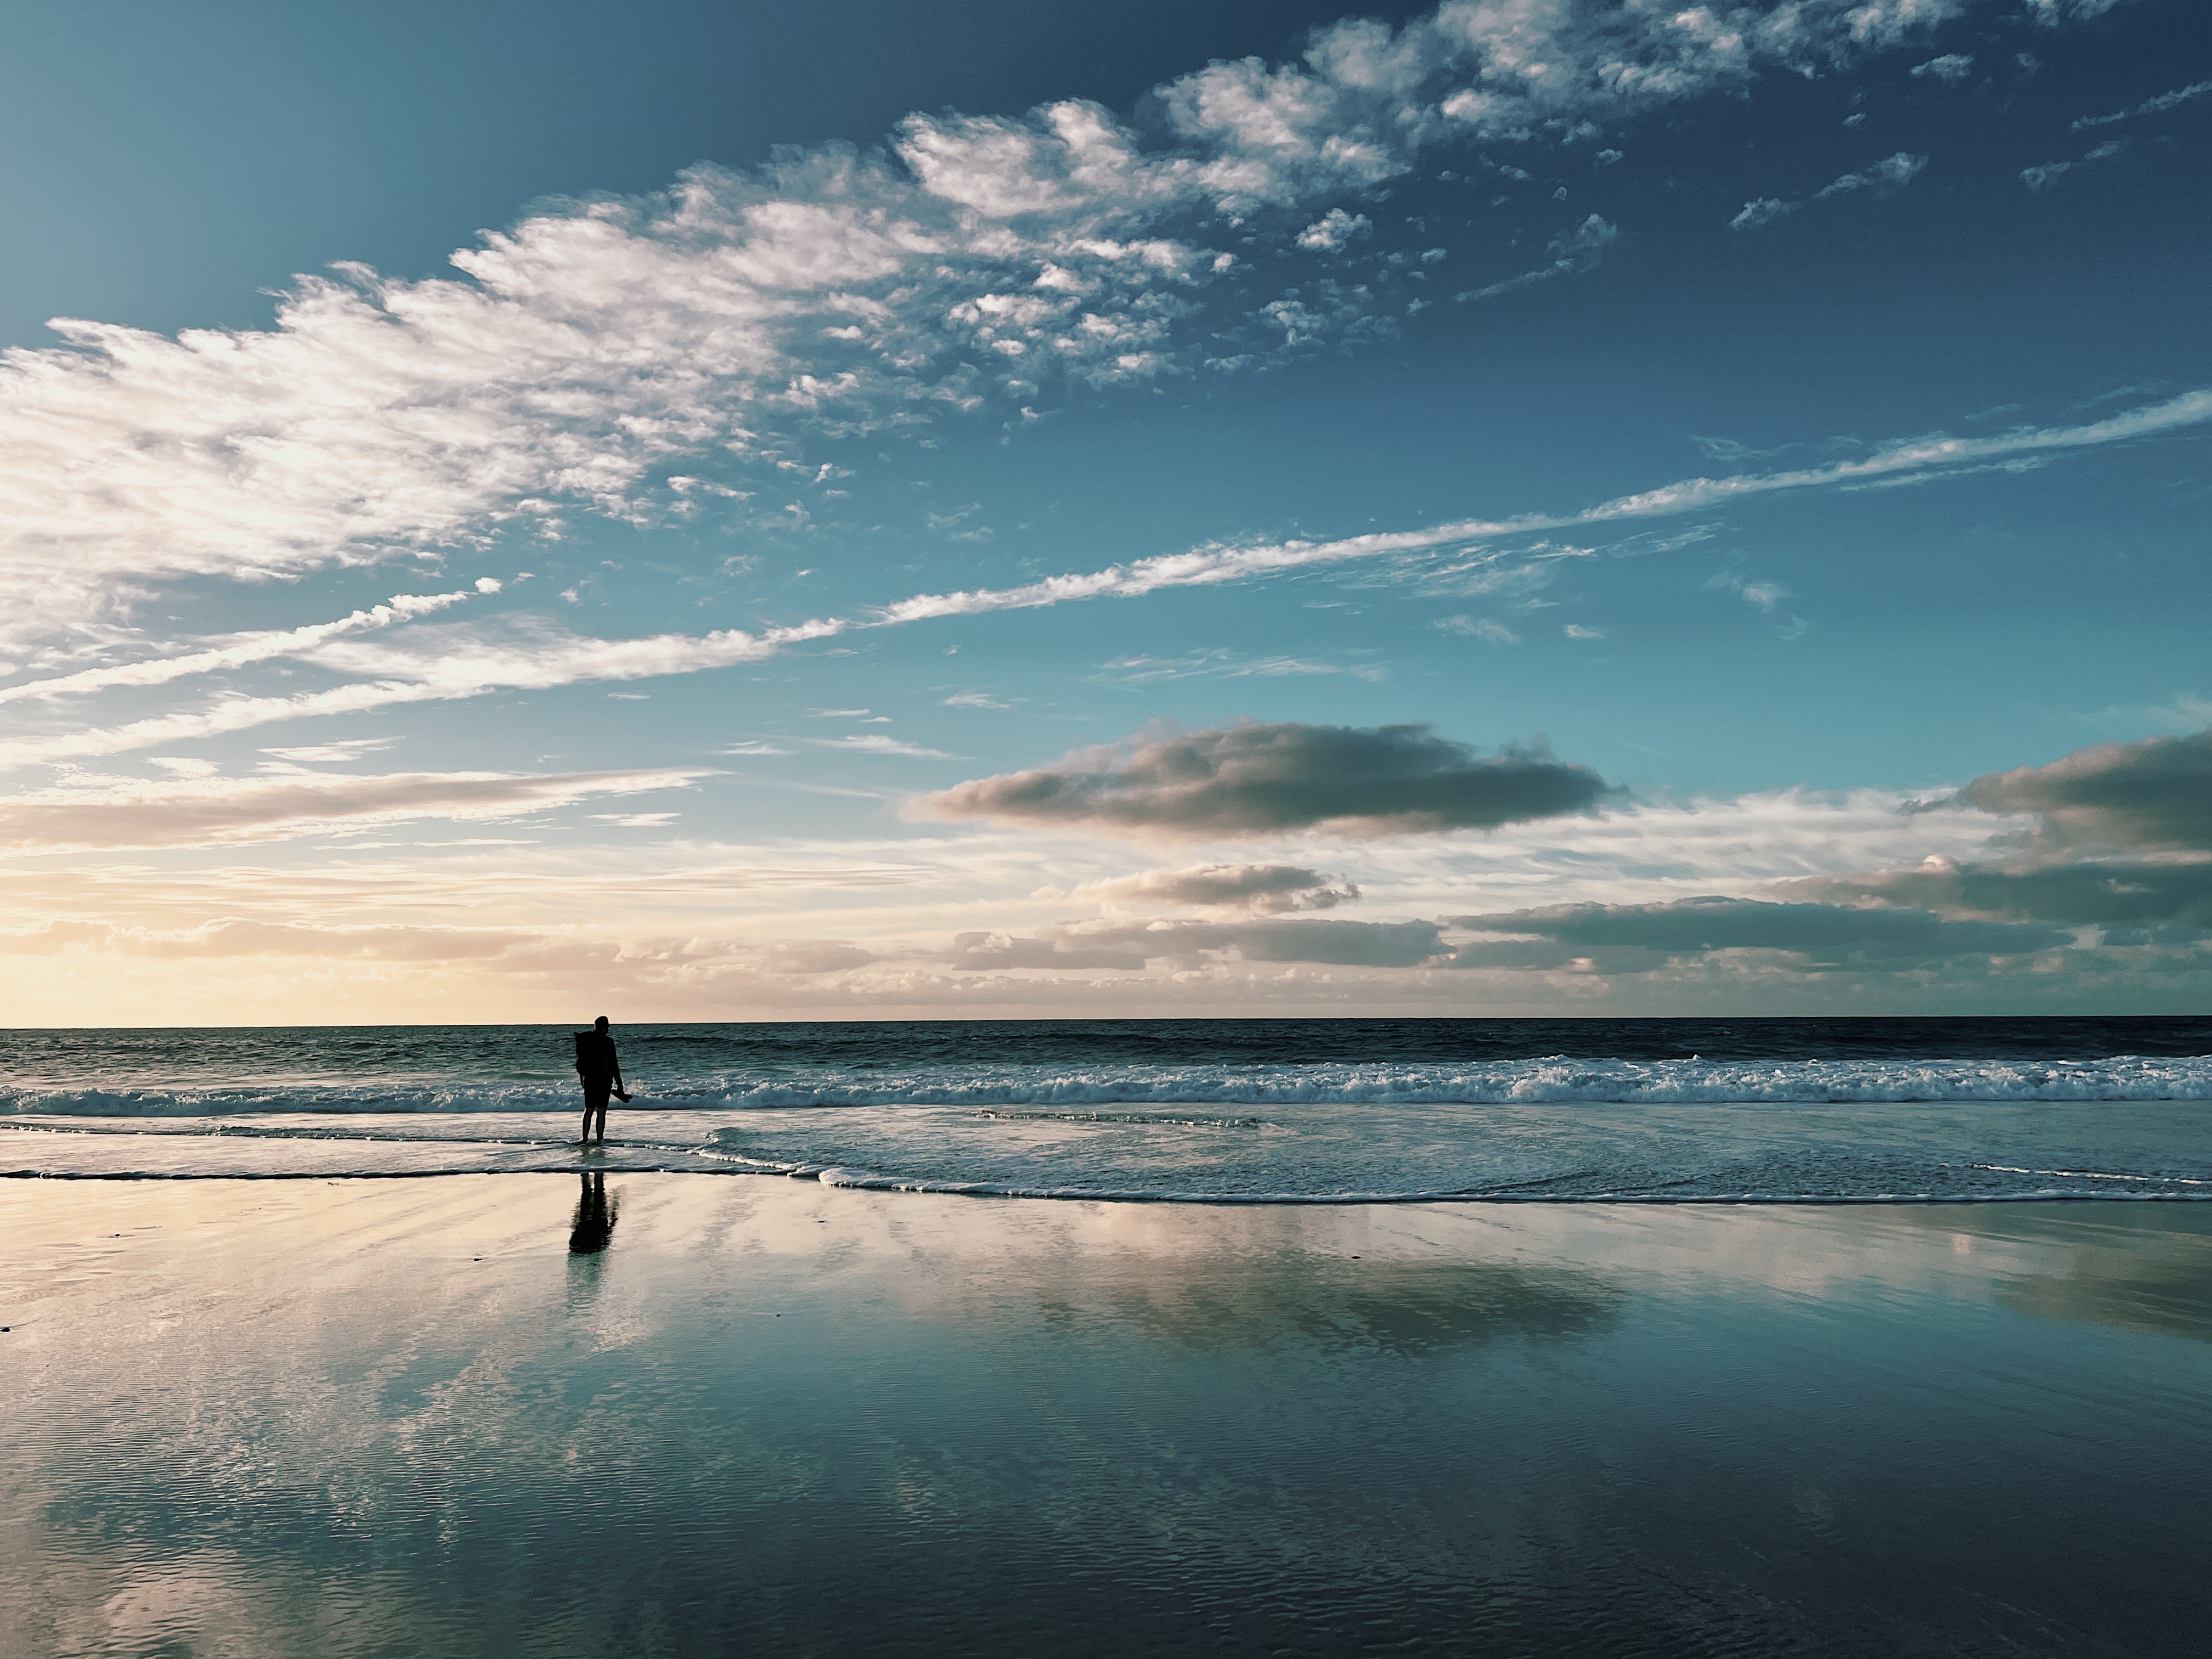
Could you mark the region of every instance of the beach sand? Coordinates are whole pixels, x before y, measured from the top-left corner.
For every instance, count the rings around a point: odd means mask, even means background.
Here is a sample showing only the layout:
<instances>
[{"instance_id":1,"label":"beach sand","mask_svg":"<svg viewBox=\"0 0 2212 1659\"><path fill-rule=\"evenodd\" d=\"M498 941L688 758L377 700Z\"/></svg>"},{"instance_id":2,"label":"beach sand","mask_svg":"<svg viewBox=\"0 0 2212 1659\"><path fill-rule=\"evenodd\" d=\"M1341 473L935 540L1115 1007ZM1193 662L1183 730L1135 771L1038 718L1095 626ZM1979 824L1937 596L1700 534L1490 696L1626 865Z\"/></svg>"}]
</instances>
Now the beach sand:
<instances>
[{"instance_id":1,"label":"beach sand","mask_svg":"<svg viewBox=\"0 0 2212 1659\"><path fill-rule=\"evenodd\" d=\"M0 1303L0 1648L13 1655L313 1656L991 1653L1974 1654L2161 1655L2202 1651L2212 1548L2212 1206L2105 1204L1819 1208L1442 1206L1241 1208L1010 1201L841 1191L785 1179L630 1174L607 1182L617 1214L603 1252L572 1254L579 1181L536 1174L369 1181L7 1182Z\"/></svg>"}]
</instances>

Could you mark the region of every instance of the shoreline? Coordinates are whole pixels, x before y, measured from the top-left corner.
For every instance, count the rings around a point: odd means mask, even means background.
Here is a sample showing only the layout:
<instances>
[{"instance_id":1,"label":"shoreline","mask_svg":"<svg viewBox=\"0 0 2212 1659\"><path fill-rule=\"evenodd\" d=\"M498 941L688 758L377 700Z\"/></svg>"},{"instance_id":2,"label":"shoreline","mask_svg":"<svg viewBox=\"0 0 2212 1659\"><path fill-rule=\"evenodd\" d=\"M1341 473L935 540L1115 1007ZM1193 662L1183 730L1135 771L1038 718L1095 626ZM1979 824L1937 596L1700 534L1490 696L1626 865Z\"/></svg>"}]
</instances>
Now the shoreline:
<instances>
[{"instance_id":1,"label":"shoreline","mask_svg":"<svg viewBox=\"0 0 2212 1659\"><path fill-rule=\"evenodd\" d=\"M1195 1194L1082 1189L1000 1191L968 1184L910 1184L885 1180L831 1182L775 1171L713 1171L641 1164L577 1166L506 1170L444 1170L318 1174L307 1172L113 1173L0 1170L0 1180L28 1182L147 1183L406 1182L484 1176L646 1176L810 1182L840 1191L1009 1202L1075 1203L1206 1208L1377 1208L1528 1206L1653 1206L1737 1208L1923 1207L2057 1205L2212 1204L2212 1194L2036 1192L2014 1194Z\"/></svg>"}]
</instances>

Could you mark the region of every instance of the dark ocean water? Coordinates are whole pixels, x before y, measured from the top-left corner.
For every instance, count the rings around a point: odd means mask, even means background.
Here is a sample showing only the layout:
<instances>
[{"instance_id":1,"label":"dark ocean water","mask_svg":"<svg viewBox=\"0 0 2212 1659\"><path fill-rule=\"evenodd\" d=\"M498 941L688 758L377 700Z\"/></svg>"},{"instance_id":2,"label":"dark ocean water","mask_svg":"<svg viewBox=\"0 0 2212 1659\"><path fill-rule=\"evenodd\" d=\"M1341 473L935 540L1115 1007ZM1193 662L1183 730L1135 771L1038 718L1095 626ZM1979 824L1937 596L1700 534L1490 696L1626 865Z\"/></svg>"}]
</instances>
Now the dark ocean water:
<instances>
[{"instance_id":1,"label":"dark ocean water","mask_svg":"<svg viewBox=\"0 0 2212 1659\"><path fill-rule=\"evenodd\" d=\"M836 1184L1042 1196L1265 1202L1430 1198L1826 1199L2212 1195L2212 1020L2209 1018L911 1022L639 1025L617 1030L634 1103L616 1114L607 1149L582 1155L570 1144L578 1101L567 1026L470 1026L23 1031L5 1034L0 1172L54 1175L387 1175L598 1166L800 1176Z\"/></svg>"}]
</instances>

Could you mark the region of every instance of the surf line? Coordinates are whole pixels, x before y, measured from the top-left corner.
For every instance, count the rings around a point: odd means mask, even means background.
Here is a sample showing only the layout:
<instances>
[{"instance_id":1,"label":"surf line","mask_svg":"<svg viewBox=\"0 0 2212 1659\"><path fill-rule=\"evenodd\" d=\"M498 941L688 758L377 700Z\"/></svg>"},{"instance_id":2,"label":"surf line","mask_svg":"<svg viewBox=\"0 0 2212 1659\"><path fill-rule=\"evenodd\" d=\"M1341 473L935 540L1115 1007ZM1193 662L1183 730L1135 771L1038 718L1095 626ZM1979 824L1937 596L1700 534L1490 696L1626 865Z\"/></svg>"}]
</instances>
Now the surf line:
<instances>
[{"instance_id":1,"label":"surf line","mask_svg":"<svg viewBox=\"0 0 2212 1659\"><path fill-rule=\"evenodd\" d=\"M2193 1178L2169 1176L2156 1176L2059 1170L2041 1170L1981 1164L1968 1164L1962 1167L2010 1173L2025 1173L2075 1178L2124 1181L2162 1184L2212 1185L2212 1182Z\"/></svg>"}]
</instances>

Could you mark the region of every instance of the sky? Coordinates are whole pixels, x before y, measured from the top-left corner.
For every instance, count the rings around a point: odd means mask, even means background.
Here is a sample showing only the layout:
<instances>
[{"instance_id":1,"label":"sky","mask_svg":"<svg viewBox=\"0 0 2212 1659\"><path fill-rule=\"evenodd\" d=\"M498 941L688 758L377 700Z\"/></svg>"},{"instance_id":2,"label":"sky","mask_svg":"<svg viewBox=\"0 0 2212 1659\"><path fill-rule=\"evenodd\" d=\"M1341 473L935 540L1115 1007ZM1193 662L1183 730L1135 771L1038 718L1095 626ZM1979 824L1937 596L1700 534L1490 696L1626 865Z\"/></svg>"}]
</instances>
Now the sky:
<instances>
[{"instance_id":1,"label":"sky","mask_svg":"<svg viewBox=\"0 0 2212 1659\"><path fill-rule=\"evenodd\" d=\"M32 0L0 16L0 951L19 1025L937 1018L2200 1012L2212 988L2212 678L2203 639L2212 477L2212 27L2191 0L1821 0L1683 9L1595 0L1476 0L1354 15L1322 5L487 4L466 9Z\"/></svg>"}]
</instances>

